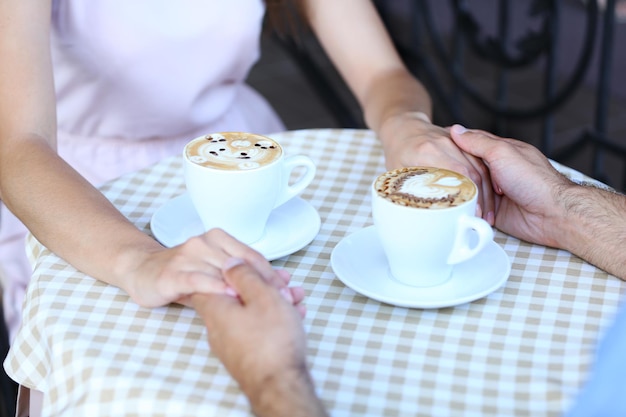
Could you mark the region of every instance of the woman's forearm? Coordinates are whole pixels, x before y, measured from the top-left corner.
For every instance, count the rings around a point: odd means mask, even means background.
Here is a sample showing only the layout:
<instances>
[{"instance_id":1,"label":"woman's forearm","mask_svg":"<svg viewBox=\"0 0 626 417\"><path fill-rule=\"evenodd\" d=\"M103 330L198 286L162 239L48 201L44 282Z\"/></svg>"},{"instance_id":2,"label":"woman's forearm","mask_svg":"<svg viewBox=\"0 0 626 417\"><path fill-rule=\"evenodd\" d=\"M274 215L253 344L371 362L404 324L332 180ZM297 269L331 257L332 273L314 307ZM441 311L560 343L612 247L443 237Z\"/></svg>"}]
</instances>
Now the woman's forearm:
<instances>
[{"instance_id":1,"label":"woman's forearm","mask_svg":"<svg viewBox=\"0 0 626 417\"><path fill-rule=\"evenodd\" d=\"M420 82L410 74L397 52L387 31L375 8L370 1L357 0L327 1L309 0L307 9L311 25L322 45L362 107L368 126L378 132L386 119L405 112L422 112L430 118L431 114L431 104L429 94Z\"/></svg>"},{"instance_id":2,"label":"woman's forearm","mask_svg":"<svg viewBox=\"0 0 626 417\"><path fill-rule=\"evenodd\" d=\"M142 233L129 221L96 189L61 159L42 137L21 138L19 145L12 148L9 157L3 151L0 182L4 202L24 223L40 242L79 269L94 277L132 292L131 283L127 281L128 271L132 269L138 253L142 251L158 250L161 246L148 236ZM9 147L3 146L2 151Z\"/></svg>"},{"instance_id":3,"label":"woman's forearm","mask_svg":"<svg viewBox=\"0 0 626 417\"><path fill-rule=\"evenodd\" d=\"M27 227L42 243L76 267L96 278L120 287L132 294L132 282L127 281L129 274L142 254L160 248L159 244L137 229L98 191L56 154L56 103L50 47L51 1L7 0L0 3L0 55L2 62L0 69L0 199Z\"/></svg>"},{"instance_id":4,"label":"woman's forearm","mask_svg":"<svg viewBox=\"0 0 626 417\"><path fill-rule=\"evenodd\" d=\"M362 106L364 110L365 118L368 127L380 134L383 125L397 117L403 117L408 114L430 122L432 118L432 106L430 96L424 87L405 69L400 68L382 74L373 82L363 98Z\"/></svg>"}]
</instances>

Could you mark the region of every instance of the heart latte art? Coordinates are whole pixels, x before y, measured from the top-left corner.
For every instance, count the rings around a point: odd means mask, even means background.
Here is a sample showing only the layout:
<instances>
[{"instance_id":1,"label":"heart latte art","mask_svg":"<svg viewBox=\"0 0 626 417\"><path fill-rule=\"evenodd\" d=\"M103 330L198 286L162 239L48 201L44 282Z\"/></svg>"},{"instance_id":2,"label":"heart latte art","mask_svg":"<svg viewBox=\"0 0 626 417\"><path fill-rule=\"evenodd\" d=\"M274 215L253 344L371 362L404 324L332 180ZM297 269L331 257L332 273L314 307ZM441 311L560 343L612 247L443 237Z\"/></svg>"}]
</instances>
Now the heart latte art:
<instances>
[{"instance_id":1,"label":"heart latte art","mask_svg":"<svg viewBox=\"0 0 626 417\"><path fill-rule=\"evenodd\" d=\"M196 164L207 167L225 170L249 170L268 165L280 158L282 154L282 149L275 141L262 135L240 132L224 132L207 135L194 140L186 146L185 152L188 159Z\"/></svg>"},{"instance_id":2,"label":"heart latte art","mask_svg":"<svg viewBox=\"0 0 626 417\"><path fill-rule=\"evenodd\" d=\"M436 209L454 207L469 201L476 195L476 188L473 182L465 176L445 169L425 167L411 167L390 171L378 177L374 185L378 195L398 205L420 208Z\"/></svg>"}]
</instances>

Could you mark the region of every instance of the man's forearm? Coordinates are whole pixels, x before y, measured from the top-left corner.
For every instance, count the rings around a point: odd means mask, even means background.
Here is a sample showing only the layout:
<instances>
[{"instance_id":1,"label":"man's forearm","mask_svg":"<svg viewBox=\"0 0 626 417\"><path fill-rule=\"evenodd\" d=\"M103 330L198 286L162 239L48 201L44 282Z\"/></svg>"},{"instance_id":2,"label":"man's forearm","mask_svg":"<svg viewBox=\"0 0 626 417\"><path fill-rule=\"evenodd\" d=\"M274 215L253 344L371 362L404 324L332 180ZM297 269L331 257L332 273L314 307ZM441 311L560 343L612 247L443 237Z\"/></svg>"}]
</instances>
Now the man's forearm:
<instances>
[{"instance_id":1,"label":"man's forearm","mask_svg":"<svg viewBox=\"0 0 626 417\"><path fill-rule=\"evenodd\" d=\"M565 214L562 225L556 225L562 228L564 232L560 239L560 246L596 266L626 281L626 196L621 194L589 186L569 187L560 198Z\"/></svg>"},{"instance_id":2,"label":"man's forearm","mask_svg":"<svg viewBox=\"0 0 626 417\"><path fill-rule=\"evenodd\" d=\"M315 392L314 386L308 369L299 370L289 371L276 375L269 380L248 390L244 389L250 401L254 414L259 417L328 417L326 410Z\"/></svg>"}]
</instances>

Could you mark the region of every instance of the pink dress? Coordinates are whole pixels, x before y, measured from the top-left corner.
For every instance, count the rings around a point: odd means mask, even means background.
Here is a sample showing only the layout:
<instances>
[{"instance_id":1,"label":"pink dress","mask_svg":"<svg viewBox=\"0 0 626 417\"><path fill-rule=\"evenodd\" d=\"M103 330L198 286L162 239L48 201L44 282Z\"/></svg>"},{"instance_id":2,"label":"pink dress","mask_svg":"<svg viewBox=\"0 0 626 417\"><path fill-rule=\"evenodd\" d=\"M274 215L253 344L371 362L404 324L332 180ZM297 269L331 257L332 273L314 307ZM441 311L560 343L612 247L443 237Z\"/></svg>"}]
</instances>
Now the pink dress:
<instances>
[{"instance_id":1,"label":"pink dress","mask_svg":"<svg viewBox=\"0 0 626 417\"><path fill-rule=\"evenodd\" d=\"M53 5L52 52L57 99L58 153L91 182L97 185L131 171L137 170L171 155L180 153L185 142L204 133L230 130L269 133L283 130L284 126L267 102L244 81L258 57L261 26L265 10L262 0L54 0ZM0 270L5 318L13 338L21 317L21 303L31 272L24 250L25 227L0 203Z\"/></svg>"}]
</instances>

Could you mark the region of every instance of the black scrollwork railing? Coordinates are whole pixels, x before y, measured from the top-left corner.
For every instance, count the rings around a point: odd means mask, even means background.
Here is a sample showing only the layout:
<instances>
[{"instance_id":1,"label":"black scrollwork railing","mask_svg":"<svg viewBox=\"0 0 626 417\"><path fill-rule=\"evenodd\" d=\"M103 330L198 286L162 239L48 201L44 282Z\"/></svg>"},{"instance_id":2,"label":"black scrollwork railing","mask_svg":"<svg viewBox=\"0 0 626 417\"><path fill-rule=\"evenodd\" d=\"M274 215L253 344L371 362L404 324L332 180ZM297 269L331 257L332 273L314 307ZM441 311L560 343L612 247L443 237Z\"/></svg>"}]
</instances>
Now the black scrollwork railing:
<instances>
[{"instance_id":1,"label":"black scrollwork railing","mask_svg":"<svg viewBox=\"0 0 626 417\"><path fill-rule=\"evenodd\" d=\"M405 2L409 10L411 34L408 42L396 42L399 51L405 60L447 111L450 120L467 123L461 104L465 98L492 116L493 125L489 129L506 136L509 122L524 120L541 121L540 150L557 160L565 160L582 151L588 143L592 145L593 163L591 175L605 182L610 182L604 171L605 152L620 156L624 162L623 187L626 188L626 146L608 138L608 103L610 96L610 81L613 53L613 40L615 0L608 0L604 12L600 13L597 1L589 0L585 3L584 25L572 29L583 35L575 58L568 56L568 61L573 61L566 78L559 74L563 42L568 42L560 37L563 27L572 22L564 22L562 14L564 0L535 0L517 3L513 13L513 1L503 0L482 1L482 12L487 2L495 9L495 33L487 34L483 26L488 26L484 20L477 19L470 0L451 0L447 2L452 22L448 31L436 26L442 22L433 14L432 5L441 11L441 0L414 0ZM596 93L595 119L592 126L582 132L579 138L563 149L554 149L554 116L583 85L595 55L599 54ZM514 104L509 99L509 82L515 73L529 67L543 68L543 90L535 103ZM465 63L469 54L494 68L494 90L477 87L474 78L469 77ZM525 32L512 29L520 20L520 8L522 3L527 9L524 16L529 26ZM389 3L378 1L379 10L388 27L393 27L388 9Z\"/></svg>"},{"instance_id":2,"label":"black scrollwork railing","mask_svg":"<svg viewBox=\"0 0 626 417\"><path fill-rule=\"evenodd\" d=\"M478 56L504 71L509 71L535 64L541 58L547 56L546 74L552 78L555 71L555 59L558 52L556 34L556 27L559 21L559 0L535 0L531 5L530 14L542 19L542 31L529 31L516 43L518 55L511 54L507 48L509 35L506 30L510 23L509 1L500 1L499 36L481 36L480 27L463 0L451 0L455 10L457 34L455 34L455 42L460 42L462 37ZM568 99L581 84L590 63L596 34L597 6L594 1L590 1L585 40L579 59L569 80L557 91L553 91L553 83L549 83L543 102L539 104L525 109L510 107L505 103L490 100L469 82L456 63L457 58L450 55L444 46L440 33L433 26L432 14L427 1L418 1L414 3L416 9L414 15L416 28L422 25L427 29L438 56L447 68L451 68L454 79L460 88L478 104L493 114L510 118L535 118L552 112Z\"/></svg>"},{"instance_id":3,"label":"black scrollwork railing","mask_svg":"<svg viewBox=\"0 0 626 417\"><path fill-rule=\"evenodd\" d=\"M458 122L475 126L476 108L488 116L489 125L484 127L501 135L508 135L511 125L534 122L539 129L537 146L548 156L565 163L571 158L591 149L592 168L587 173L606 183L613 183L606 172L606 155L611 154L621 159L623 168L622 186L626 191L626 146L610 137L608 126L609 100L612 96L610 83L614 48L615 0L607 0L603 11L599 10L597 0L575 3L564 0L373 0L391 33L398 50L411 70L426 84L437 105L436 111L447 113L447 122ZM328 68L318 62L319 54L311 52L304 43L281 37L279 41L292 57L342 127L364 127L363 122L352 105L346 103L328 76ZM595 105L590 103L594 121L564 147L555 145L555 119L563 108L592 77L590 69L594 64ZM540 75L541 84L527 87L539 90L533 97L522 102L513 100L514 92L511 85L516 75L530 68ZM492 86L477 85L468 68L470 59L489 67L493 78ZM564 8L569 5L570 17L572 5L584 15L574 23L565 18ZM563 42L573 42L562 35L576 33L577 45L563 49ZM398 38L398 19L408 21ZM489 8L489 22L481 13ZM405 15L399 16L398 6ZM442 9L447 19L442 19Z\"/></svg>"}]
</instances>

